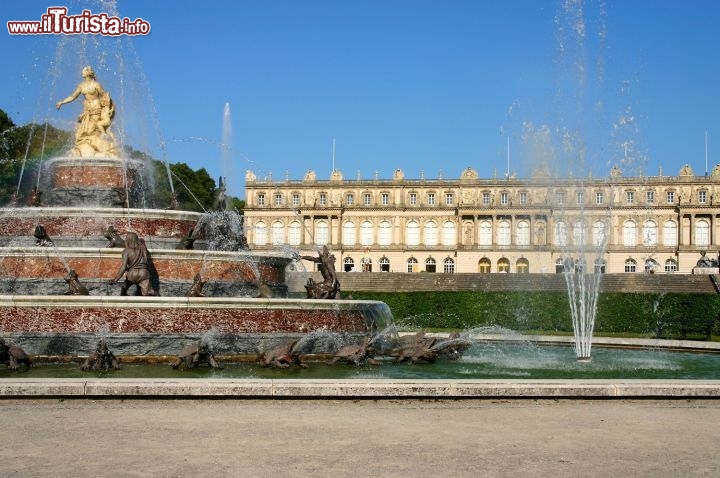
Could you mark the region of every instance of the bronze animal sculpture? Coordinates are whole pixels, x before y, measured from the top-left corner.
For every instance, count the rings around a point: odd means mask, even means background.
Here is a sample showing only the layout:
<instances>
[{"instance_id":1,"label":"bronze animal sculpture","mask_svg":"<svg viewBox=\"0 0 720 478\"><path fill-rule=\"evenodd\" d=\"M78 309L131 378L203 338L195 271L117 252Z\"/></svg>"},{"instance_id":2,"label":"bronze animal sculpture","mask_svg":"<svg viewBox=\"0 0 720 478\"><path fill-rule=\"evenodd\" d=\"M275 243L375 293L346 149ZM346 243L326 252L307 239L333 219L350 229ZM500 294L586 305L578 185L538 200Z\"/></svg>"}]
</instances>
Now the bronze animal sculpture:
<instances>
[{"instance_id":1,"label":"bronze animal sculpture","mask_svg":"<svg viewBox=\"0 0 720 478\"><path fill-rule=\"evenodd\" d=\"M271 366L279 368L287 368L293 365L298 365L305 368L307 366L301 361L300 354L293 350L299 340L291 339L265 352L260 359L264 367Z\"/></svg>"},{"instance_id":2,"label":"bronze animal sculpture","mask_svg":"<svg viewBox=\"0 0 720 478\"><path fill-rule=\"evenodd\" d=\"M465 338L461 337L459 333L453 333L448 338L436 342L432 349L438 352L439 356L445 357L452 360L457 360L462 357L463 353L472 345L471 341Z\"/></svg>"},{"instance_id":3,"label":"bronze animal sculpture","mask_svg":"<svg viewBox=\"0 0 720 478\"><path fill-rule=\"evenodd\" d=\"M223 368L216 360L213 352L207 343L201 340L200 340L192 344L186 346L182 349L175 362L171 364L172 368L177 368L183 365L188 369L197 367L205 363L209 365L210 367L219 369Z\"/></svg>"},{"instance_id":4,"label":"bronze animal sculpture","mask_svg":"<svg viewBox=\"0 0 720 478\"><path fill-rule=\"evenodd\" d=\"M66 276L65 280L68 285L68 290L63 295L89 295L89 292L87 288L79 282L78 276L75 270L71 269Z\"/></svg>"},{"instance_id":5,"label":"bronze animal sculpture","mask_svg":"<svg viewBox=\"0 0 720 478\"><path fill-rule=\"evenodd\" d=\"M380 364L380 362L374 359L376 351L370 343L369 337L365 337L360 344L351 344L341 347L334 355L330 363L331 364L335 364L340 361L351 363L357 366L359 366L364 363L368 363L374 365Z\"/></svg>"},{"instance_id":6,"label":"bronze animal sculpture","mask_svg":"<svg viewBox=\"0 0 720 478\"><path fill-rule=\"evenodd\" d=\"M36 245L43 247L53 246L54 244L52 240L47 233L43 225L37 224L34 230L34 234L33 234L36 239Z\"/></svg>"},{"instance_id":7,"label":"bronze animal sculpture","mask_svg":"<svg viewBox=\"0 0 720 478\"><path fill-rule=\"evenodd\" d=\"M433 348L437 340L436 338L426 337L424 331L412 336L401 337L399 346L392 350L387 354L394 357L396 362L427 363L435 362L439 356L439 352Z\"/></svg>"},{"instance_id":8,"label":"bronze animal sculpture","mask_svg":"<svg viewBox=\"0 0 720 478\"><path fill-rule=\"evenodd\" d=\"M87 358L81 366L81 370L86 371L99 369L108 370L110 369L119 370L120 368L119 362L115 355L110 351L105 340L100 340L97 345L95 351L89 356Z\"/></svg>"},{"instance_id":9,"label":"bronze animal sculpture","mask_svg":"<svg viewBox=\"0 0 720 478\"><path fill-rule=\"evenodd\" d=\"M9 370L13 371L17 370L18 366L22 364L26 365L28 368L32 366L32 361L24 351L22 348L14 345L8 345L3 338L0 337L0 363L7 365Z\"/></svg>"},{"instance_id":10,"label":"bronze animal sculpture","mask_svg":"<svg viewBox=\"0 0 720 478\"><path fill-rule=\"evenodd\" d=\"M340 290L340 284L338 280L335 268L335 263L336 259L334 255L330 253L328 247L324 246L318 257L308 256L299 256L301 258L318 264L318 268L324 280L320 283L316 283L312 278L309 278L305 286L307 294L307 298L324 299L335 299Z\"/></svg>"},{"instance_id":11,"label":"bronze animal sculpture","mask_svg":"<svg viewBox=\"0 0 720 478\"><path fill-rule=\"evenodd\" d=\"M110 248L125 248L125 241L120 235L116 229L111 225L104 231L103 236L111 242L105 247Z\"/></svg>"}]
</instances>

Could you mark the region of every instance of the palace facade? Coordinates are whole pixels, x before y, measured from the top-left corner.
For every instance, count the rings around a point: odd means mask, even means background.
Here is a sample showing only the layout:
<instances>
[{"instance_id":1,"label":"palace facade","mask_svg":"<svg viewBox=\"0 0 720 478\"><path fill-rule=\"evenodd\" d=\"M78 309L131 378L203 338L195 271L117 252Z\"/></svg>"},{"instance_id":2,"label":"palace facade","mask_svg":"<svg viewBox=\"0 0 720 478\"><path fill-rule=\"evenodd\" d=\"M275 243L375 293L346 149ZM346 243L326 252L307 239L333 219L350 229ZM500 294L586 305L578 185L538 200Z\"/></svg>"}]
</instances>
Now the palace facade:
<instances>
[{"instance_id":1,"label":"palace facade","mask_svg":"<svg viewBox=\"0 0 720 478\"><path fill-rule=\"evenodd\" d=\"M348 180L336 169L327 180L319 180L311 169L302 180L259 180L251 170L246 173L245 229L250 248L256 250L290 247L305 255L315 255L319 246L327 245L336 257L338 270L449 273L477 272L544 273L559 271L569 265L580 270L587 266L606 273L691 273L703 253L716 260L720 249L720 164L709 175L698 176L685 164L677 176L624 177L617 167L606 178L556 180L540 174L528 179L482 179L473 168L465 168L458 179L406 179L402 170L396 170L392 179Z\"/></svg>"}]
</instances>

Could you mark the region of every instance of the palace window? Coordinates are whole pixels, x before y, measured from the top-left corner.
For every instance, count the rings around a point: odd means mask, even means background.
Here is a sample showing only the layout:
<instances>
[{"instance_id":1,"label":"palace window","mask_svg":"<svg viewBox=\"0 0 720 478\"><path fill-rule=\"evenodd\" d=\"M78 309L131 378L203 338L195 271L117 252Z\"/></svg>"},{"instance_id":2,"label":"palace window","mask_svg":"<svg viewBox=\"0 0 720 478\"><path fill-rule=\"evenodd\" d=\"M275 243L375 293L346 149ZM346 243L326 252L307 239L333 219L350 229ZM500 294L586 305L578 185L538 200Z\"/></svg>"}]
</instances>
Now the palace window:
<instances>
[{"instance_id":1,"label":"palace window","mask_svg":"<svg viewBox=\"0 0 720 478\"><path fill-rule=\"evenodd\" d=\"M520 192L519 195L519 201L521 205L527 205L528 203L528 193L526 192Z\"/></svg>"},{"instance_id":2,"label":"palace window","mask_svg":"<svg viewBox=\"0 0 720 478\"><path fill-rule=\"evenodd\" d=\"M428 205L435 205L436 198L434 193L428 193L427 197L428 203Z\"/></svg>"},{"instance_id":3,"label":"palace window","mask_svg":"<svg viewBox=\"0 0 720 478\"><path fill-rule=\"evenodd\" d=\"M443 225L443 245L448 247L456 245L456 224L450 221L446 221Z\"/></svg>"},{"instance_id":4,"label":"palace window","mask_svg":"<svg viewBox=\"0 0 720 478\"><path fill-rule=\"evenodd\" d=\"M664 223L663 228L663 245L666 247L676 247L678 243L678 229L677 224L673 221L669 220Z\"/></svg>"},{"instance_id":5,"label":"palace window","mask_svg":"<svg viewBox=\"0 0 720 478\"><path fill-rule=\"evenodd\" d=\"M389 205L389 194L387 193L382 193L381 196L381 204L385 206Z\"/></svg>"},{"instance_id":6,"label":"palace window","mask_svg":"<svg viewBox=\"0 0 720 478\"><path fill-rule=\"evenodd\" d=\"M292 206L295 207L299 206L300 204L300 195L296 193L295 192L292 196Z\"/></svg>"},{"instance_id":7,"label":"palace window","mask_svg":"<svg viewBox=\"0 0 720 478\"><path fill-rule=\"evenodd\" d=\"M576 204L578 205L582 205L584 202L584 192L582 191L577 191L576 194Z\"/></svg>"},{"instance_id":8,"label":"palace window","mask_svg":"<svg viewBox=\"0 0 720 478\"><path fill-rule=\"evenodd\" d=\"M262 221L255 224L255 245L260 246L264 246L267 242L267 228L266 224Z\"/></svg>"},{"instance_id":9,"label":"palace window","mask_svg":"<svg viewBox=\"0 0 720 478\"><path fill-rule=\"evenodd\" d=\"M446 201L446 206L453 206L455 202L454 199L454 194L452 193L446 193L445 197Z\"/></svg>"},{"instance_id":10,"label":"palace window","mask_svg":"<svg viewBox=\"0 0 720 478\"><path fill-rule=\"evenodd\" d=\"M417 205L417 193L410 193L409 196L409 201L410 205Z\"/></svg>"},{"instance_id":11,"label":"palace window","mask_svg":"<svg viewBox=\"0 0 720 478\"><path fill-rule=\"evenodd\" d=\"M652 204L655 202L654 199L654 191L650 190L649 190L647 191L646 192L646 201L648 204Z\"/></svg>"},{"instance_id":12,"label":"palace window","mask_svg":"<svg viewBox=\"0 0 720 478\"><path fill-rule=\"evenodd\" d=\"M407 231L406 232L406 241L408 246L417 246L420 244L419 225L416 221L409 221L406 227Z\"/></svg>"},{"instance_id":13,"label":"palace window","mask_svg":"<svg viewBox=\"0 0 720 478\"><path fill-rule=\"evenodd\" d=\"M354 203L354 196L352 193L348 193L346 196L346 205L348 206L352 206Z\"/></svg>"},{"instance_id":14,"label":"palace window","mask_svg":"<svg viewBox=\"0 0 720 478\"><path fill-rule=\"evenodd\" d=\"M451 274L455 272L455 264L454 260L450 258L446 258L443 262L443 272L447 274Z\"/></svg>"},{"instance_id":15,"label":"palace window","mask_svg":"<svg viewBox=\"0 0 720 478\"><path fill-rule=\"evenodd\" d=\"M643 225L643 246L657 246L657 224L653 221L646 221Z\"/></svg>"},{"instance_id":16,"label":"palace window","mask_svg":"<svg viewBox=\"0 0 720 478\"><path fill-rule=\"evenodd\" d=\"M382 221L379 225L379 237L378 241L380 246L389 246L392 241L392 229L391 224L387 221Z\"/></svg>"},{"instance_id":17,"label":"palace window","mask_svg":"<svg viewBox=\"0 0 720 478\"><path fill-rule=\"evenodd\" d=\"M599 205L603 204L604 202L604 193L601 191L597 191L595 194L595 203Z\"/></svg>"},{"instance_id":18,"label":"palace window","mask_svg":"<svg viewBox=\"0 0 720 478\"><path fill-rule=\"evenodd\" d=\"M321 220L316 224L315 237L315 244L320 246L328 244L329 236L329 230L327 221Z\"/></svg>"},{"instance_id":19,"label":"palace window","mask_svg":"<svg viewBox=\"0 0 720 478\"><path fill-rule=\"evenodd\" d=\"M436 260L431 257L425 261L425 271L429 273L433 273L436 272Z\"/></svg>"},{"instance_id":20,"label":"palace window","mask_svg":"<svg viewBox=\"0 0 720 478\"><path fill-rule=\"evenodd\" d=\"M604 222L600 221L596 221L593 225L593 245L597 247L601 247L605 245L606 237L606 232L605 230L606 226Z\"/></svg>"},{"instance_id":21,"label":"palace window","mask_svg":"<svg viewBox=\"0 0 720 478\"><path fill-rule=\"evenodd\" d=\"M490 206L491 204L491 196L489 192L483 192L482 195L482 202L483 206Z\"/></svg>"},{"instance_id":22,"label":"palace window","mask_svg":"<svg viewBox=\"0 0 720 478\"><path fill-rule=\"evenodd\" d=\"M264 206L265 204L265 194L263 193L261 193L257 195L257 205L260 206Z\"/></svg>"},{"instance_id":23,"label":"palace window","mask_svg":"<svg viewBox=\"0 0 720 478\"><path fill-rule=\"evenodd\" d=\"M320 193L319 196L319 206L323 207L327 206L327 194L325 193Z\"/></svg>"},{"instance_id":24,"label":"palace window","mask_svg":"<svg viewBox=\"0 0 720 478\"><path fill-rule=\"evenodd\" d=\"M503 273L509 273L510 271L510 261L506 258L502 258L498 260L497 267L498 272Z\"/></svg>"},{"instance_id":25,"label":"palace window","mask_svg":"<svg viewBox=\"0 0 720 478\"><path fill-rule=\"evenodd\" d=\"M361 246L368 246L372 245L373 241L373 224L369 221L364 221L361 225Z\"/></svg>"},{"instance_id":26,"label":"palace window","mask_svg":"<svg viewBox=\"0 0 720 478\"><path fill-rule=\"evenodd\" d=\"M666 199L668 204L674 204L675 202L675 192L673 191L668 191L666 194Z\"/></svg>"},{"instance_id":27,"label":"palace window","mask_svg":"<svg viewBox=\"0 0 720 478\"><path fill-rule=\"evenodd\" d=\"M502 192L500 195L500 204L504 206L507 206L509 203L509 196L507 192Z\"/></svg>"},{"instance_id":28,"label":"palace window","mask_svg":"<svg viewBox=\"0 0 720 478\"><path fill-rule=\"evenodd\" d=\"M561 247L567 246L567 227L566 223L560 221L555 224L555 245Z\"/></svg>"},{"instance_id":29,"label":"palace window","mask_svg":"<svg viewBox=\"0 0 720 478\"><path fill-rule=\"evenodd\" d=\"M282 206L282 195L278 193L277 192L274 196L274 205L277 206Z\"/></svg>"},{"instance_id":30,"label":"palace window","mask_svg":"<svg viewBox=\"0 0 720 478\"><path fill-rule=\"evenodd\" d=\"M429 221L429 222L425 224L425 246L437 246L438 242L438 236L437 225L433 221Z\"/></svg>"},{"instance_id":31,"label":"palace window","mask_svg":"<svg viewBox=\"0 0 720 478\"><path fill-rule=\"evenodd\" d=\"M635 199L635 195L634 191L626 191L626 204L630 205L634 204Z\"/></svg>"},{"instance_id":32,"label":"palace window","mask_svg":"<svg viewBox=\"0 0 720 478\"><path fill-rule=\"evenodd\" d=\"M363 195L363 202L365 206L368 206L372 204L372 200L371 195L372 194L366 193L364 194Z\"/></svg>"},{"instance_id":33,"label":"palace window","mask_svg":"<svg viewBox=\"0 0 720 478\"><path fill-rule=\"evenodd\" d=\"M626 247L634 247L637 245L637 241L636 237L637 233L637 228L635 222L631 221L626 221L623 226L623 245Z\"/></svg>"},{"instance_id":34,"label":"palace window","mask_svg":"<svg viewBox=\"0 0 720 478\"><path fill-rule=\"evenodd\" d=\"M486 257L484 257L479 260L478 267L478 272L483 273L490 273L491 271L491 261Z\"/></svg>"},{"instance_id":35,"label":"palace window","mask_svg":"<svg viewBox=\"0 0 720 478\"><path fill-rule=\"evenodd\" d=\"M664 269L666 273L672 273L677 272L678 268L678 265L676 260L672 259L667 259L669 260L666 260L664 265Z\"/></svg>"},{"instance_id":36,"label":"palace window","mask_svg":"<svg viewBox=\"0 0 720 478\"><path fill-rule=\"evenodd\" d=\"M707 191L705 190L702 190L698 191L698 203L701 204L706 204L707 200Z\"/></svg>"},{"instance_id":37,"label":"palace window","mask_svg":"<svg viewBox=\"0 0 720 478\"><path fill-rule=\"evenodd\" d=\"M272 245L276 246L284 244L285 240L285 232L283 223L279 221L275 221L272 225Z\"/></svg>"},{"instance_id":38,"label":"palace window","mask_svg":"<svg viewBox=\"0 0 720 478\"><path fill-rule=\"evenodd\" d=\"M390 261L387 257L383 257L379 260L380 270L382 272L390 272Z\"/></svg>"},{"instance_id":39,"label":"palace window","mask_svg":"<svg viewBox=\"0 0 720 478\"><path fill-rule=\"evenodd\" d=\"M577 246L581 246L585 245L586 229L586 224L582 221L576 221L573 226L573 243Z\"/></svg>"},{"instance_id":40,"label":"palace window","mask_svg":"<svg viewBox=\"0 0 720 478\"><path fill-rule=\"evenodd\" d=\"M347 221L343 226L343 245L352 246L356 244L356 227L353 221Z\"/></svg>"},{"instance_id":41,"label":"palace window","mask_svg":"<svg viewBox=\"0 0 720 478\"><path fill-rule=\"evenodd\" d=\"M521 258L517 260L516 265L516 272L519 273L529 273L529 261L525 258Z\"/></svg>"},{"instance_id":42,"label":"palace window","mask_svg":"<svg viewBox=\"0 0 720 478\"><path fill-rule=\"evenodd\" d=\"M517 226L516 237L516 242L518 246L530 246L530 227L527 221L522 220L518 222Z\"/></svg>"},{"instance_id":43,"label":"palace window","mask_svg":"<svg viewBox=\"0 0 720 478\"><path fill-rule=\"evenodd\" d=\"M354 269L354 260L350 257L346 257L343 261L343 266L344 264L343 270L346 272L352 272Z\"/></svg>"},{"instance_id":44,"label":"palace window","mask_svg":"<svg viewBox=\"0 0 720 478\"><path fill-rule=\"evenodd\" d=\"M636 272L637 266L636 261L632 259L628 259L625 261L624 268L624 272L628 273L632 273Z\"/></svg>"},{"instance_id":45,"label":"palace window","mask_svg":"<svg viewBox=\"0 0 720 478\"><path fill-rule=\"evenodd\" d=\"M291 245L296 246L301 244L301 224L297 221L293 221L289 226L289 230L288 243Z\"/></svg>"},{"instance_id":46,"label":"palace window","mask_svg":"<svg viewBox=\"0 0 720 478\"><path fill-rule=\"evenodd\" d=\"M709 224L706 220L702 219L696 222L695 227L695 245L699 247L708 247L710 243L710 231Z\"/></svg>"},{"instance_id":47,"label":"palace window","mask_svg":"<svg viewBox=\"0 0 720 478\"><path fill-rule=\"evenodd\" d=\"M511 229L510 222L505 220L501 220L498 224L498 245L503 246L511 246Z\"/></svg>"},{"instance_id":48,"label":"palace window","mask_svg":"<svg viewBox=\"0 0 720 478\"><path fill-rule=\"evenodd\" d=\"M479 226L479 238L478 236L479 245L484 246L488 246L492 245L492 226L490 221L482 221Z\"/></svg>"},{"instance_id":49,"label":"palace window","mask_svg":"<svg viewBox=\"0 0 720 478\"><path fill-rule=\"evenodd\" d=\"M413 273L418 272L418 262L416 258L412 257L408 259L407 264L407 272L409 273Z\"/></svg>"}]
</instances>

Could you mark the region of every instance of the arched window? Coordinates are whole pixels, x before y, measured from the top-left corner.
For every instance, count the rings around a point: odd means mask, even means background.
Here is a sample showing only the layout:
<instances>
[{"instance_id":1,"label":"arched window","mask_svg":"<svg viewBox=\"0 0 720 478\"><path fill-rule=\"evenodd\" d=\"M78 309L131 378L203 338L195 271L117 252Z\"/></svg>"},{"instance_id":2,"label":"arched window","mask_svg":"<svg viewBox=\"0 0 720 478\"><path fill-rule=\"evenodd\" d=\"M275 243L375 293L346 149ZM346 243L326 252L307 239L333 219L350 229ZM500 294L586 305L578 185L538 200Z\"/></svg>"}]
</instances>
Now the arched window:
<instances>
[{"instance_id":1,"label":"arched window","mask_svg":"<svg viewBox=\"0 0 720 478\"><path fill-rule=\"evenodd\" d=\"M632 273L636 272L637 265L635 260L631 259L627 259L625 262L624 267L624 271L627 273Z\"/></svg>"},{"instance_id":2,"label":"arched window","mask_svg":"<svg viewBox=\"0 0 720 478\"><path fill-rule=\"evenodd\" d=\"M285 231L283 223L280 221L275 221L272 225L272 244L275 246L281 245L285 243Z\"/></svg>"},{"instance_id":3,"label":"arched window","mask_svg":"<svg viewBox=\"0 0 720 478\"><path fill-rule=\"evenodd\" d=\"M315 235L315 245L327 245L328 243L329 234L328 223L323 220L317 222L316 226Z\"/></svg>"},{"instance_id":4,"label":"arched window","mask_svg":"<svg viewBox=\"0 0 720 478\"><path fill-rule=\"evenodd\" d=\"M645 262L644 269L646 273L650 273L650 274L654 273L658 270L659 264L653 259L649 258L645 260Z\"/></svg>"},{"instance_id":5,"label":"arched window","mask_svg":"<svg viewBox=\"0 0 720 478\"><path fill-rule=\"evenodd\" d=\"M365 246L369 246L373 244L373 224L369 221L364 221L361 225L361 245Z\"/></svg>"},{"instance_id":6,"label":"arched window","mask_svg":"<svg viewBox=\"0 0 720 478\"><path fill-rule=\"evenodd\" d=\"M676 260L672 259L667 259L669 260L666 260L664 265L664 269L666 273L672 273L677 272L678 268L678 265Z\"/></svg>"},{"instance_id":7,"label":"arched window","mask_svg":"<svg viewBox=\"0 0 720 478\"><path fill-rule=\"evenodd\" d=\"M267 227L264 221L260 221L255 224L255 245L262 246L266 245L267 241Z\"/></svg>"},{"instance_id":8,"label":"arched window","mask_svg":"<svg viewBox=\"0 0 720 478\"><path fill-rule=\"evenodd\" d=\"M606 263L604 259L599 258L595 260L594 265L594 269L596 274L604 274L605 272L606 267Z\"/></svg>"},{"instance_id":9,"label":"arched window","mask_svg":"<svg viewBox=\"0 0 720 478\"><path fill-rule=\"evenodd\" d=\"M418 272L418 262L416 258L412 257L408 259L407 264L407 272L409 273L413 273Z\"/></svg>"},{"instance_id":10,"label":"arched window","mask_svg":"<svg viewBox=\"0 0 720 478\"><path fill-rule=\"evenodd\" d=\"M347 272L352 272L354 269L354 260L350 257L346 257L343 261L344 271Z\"/></svg>"},{"instance_id":11,"label":"arched window","mask_svg":"<svg viewBox=\"0 0 720 478\"><path fill-rule=\"evenodd\" d=\"M708 247L710 244L710 230L709 223L705 219L701 219L696 222L695 227L695 244L699 247Z\"/></svg>"},{"instance_id":12,"label":"arched window","mask_svg":"<svg viewBox=\"0 0 720 478\"><path fill-rule=\"evenodd\" d=\"M490 221L481 221L479 227L479 238L478 238L480 246L492 246L492 226Z\"/></svg>"},{"instance_id":13,"label":"arched window","mask_svg":"<svg viewBox=\"0 0 720 478\"><path fill-rule=\"evenodd\" d=\"M451 258L446 258L443 262L443 272L449 274L451 274L455 272L455 264L453 259Z\"/></svg>"},{"instance_id":14,"label":"arched window","mask_svg":"<svg viewBox=\"0 0 720 478\"><path fill-rule=\"evenodd\" d=\"M391 224L387 221L382 221L379 225L379 236L378 241L380 246L389 246L392 241L392 229Z\"/></svg>"},{"instance_id":15,"label":"arched window","mask_svg":"<svg viewBox=\"0 0 720 478\"><path fill-rule=\"evenodd\" d=\"M497 264L497 268L498 272L503 273L509 273L510 271L510 261L506 258L502 258L498 260Z\"/></svg>"},{"instance_id":16,"label":"arched window","mask_svg":"<svg viewBox=\"0 0 720 478\"><path fill-rule=\"evenodd\" d=\"M491 262L489 258L485 257L484 257L479 260L478 267L478 272L483 273L490 273L491 271Z\"/></svg>"},{"instance_id":17,"label":"arched window","mask_svg":"<svg viewBox=\"0 0 720 478\"><path fill-rule=\"evenodd\" d=\"M343 245L352 246L356 244L356 228L354 222L348 220L343 226Z\"/></svg>"},{"instance_id":18,"label":"arched window","mask_svg":"<svg viewBox=\"0 0 720 478\"><path fill-rule=\"evenodd\" d=\"M297 221L292 221L289 226L289 236L288 241L290 245L296 246L301 244L302 237L301 230L301 224Z\"/></svg>"},{"instance_id":19,"label":"arched window","mask_svg":"<svg viewBox=\"0 0 720 478\"><path fill-rule=\"evenodd\" d=\"M522 220L517 223L516 242L518 246L530 246L530 227L528 221Z\"/></svg>"},{"instance_id":20,"label":"arched window","mask_svg":"<svg viewBox=\"0 0 720 478\"><path fill-rule=\"evenodd\" d=\"M511 245L511 227L509 222L505 220L501 220L498 224L498 245L503 246L507 246Z\"/></svg>"},{"instance_id":21,"label":"arched window","mask_svg":"<svg viewBox=\"0 0 720 478\"><path fill-rule=\"evenodd\" d=\"M642 236L644 246L657 246L657 225L654 221L648 220L643 223L643 238Z\"/></svg>"},{"instance_id":22,"label":"arched window","mask_svg":"<svg viewBox=\"0 0 720 478\"><path fill-rule=\"evenodd\" d=\"M443 225L443 246L454 246L456 243L456 228L455 224L451 221L446 221Z\"/></svg>"},{"instance_id":23,"label":"arched window","mask_svg":"<svg viewBox=\"0 0 720 478\"><path fill-rule=\"evenodd\" d=\"M677 224L671 220L667 220L663 225L663 245L666 247L676 247L678 243L678 231Z\"/></svg>"},{"instance_id":24,"label":"arched window","mask_svg":"<svg viewBox=\"0 0 720 478\"><path fill-rule=\"evenodd\" d=\"M425 246L437 246L438 240L437 226L434 221L430 221L425 224Z\"/></svg>"},{"instance_id":25,"label":"arched window","mask_svg":"<svg viewBox=\"0 0 720 478\"><path fill-rule=\"evenodd\" d=\"M560 221L555 224L555 245L559 247L563 247L567 246L567 227L566 222Z\"/></svg>"},{"instance_id":26,"label":"arched window","mask_svg":"<svg viewBox=\"0 0 720 478\"><path fill-rule=\"evenodd\" d=\"M529 273L529 261L525 258L521 258L517 260L516 265L516 272L519 273Z\"/></svg>"},{"instance_id":27,"label":"arched window","mask_svg":"<svg viewBox=\"0 0 720 478\"><path fill-rule=\"evenodd\" d=\"M585 246L586 228L586 224L582 221L576 221L573 226L573 242L575 246Z\"/></svg>"},{"instance_id":28,"label":"arched window","mask_svg":"<svg viewBox=\"0 0 720 478\"><path fill-rule=\"evenodd\" d=\"M407 223L406 230L407 228L406 237L406 241L408 246L419 246L420 242L419 231L419 224L414 220Z\"/></svg>"},{"instance_id":29,"label":"arched window","mask_svg":"<svg viewBox=\"0 0 720 478\"><path fill-rule=\"evenodd\" d=\"M379 260L380 270L382 272L390 272L390 261L387 257L383 257Z\"/></svg>"},{"instance_id":30,"label":"arched window","mask_svg":"<svg viewBox=\"0 0 720 478\"><path fill-rule=\"evenodd\" d=\"M600 221L596 221L593 225L593 245L597 247L601 247L605 246L606 240L606 226L604 222Z\"/></svg>"},{"instance_id":31,"label":"arched window","mask_svg":"<svg viewBox=\"0 0 720 478\"><path fill-rule=\"evenodd\" d=\"M425 271L430 273L431 271L432 273L436 272L436 260L431 257L425 261Z\"/></svg>"},{"instance_id":32,"label":"arched window","mask_svg":"<svg viewBox=\"0 0 720 478\"><path fill-rule=\"evenodd\" d=\"M626 221L623 226L623 245L626 247L635 247L637 244L637 238L636 240L637 230L636 225L634 221Z\"/></svg>"},{"instance_id":33,"label":"arched window","mask_svg":"<svg viewBox=\"0 0 720 478\"><path fill-rule=\"evenodd\" d=\"M565 272L565 260L561 258L557 258L555 262L555 272L557 273L561 273Z\"/></svg>"}]
</instances>

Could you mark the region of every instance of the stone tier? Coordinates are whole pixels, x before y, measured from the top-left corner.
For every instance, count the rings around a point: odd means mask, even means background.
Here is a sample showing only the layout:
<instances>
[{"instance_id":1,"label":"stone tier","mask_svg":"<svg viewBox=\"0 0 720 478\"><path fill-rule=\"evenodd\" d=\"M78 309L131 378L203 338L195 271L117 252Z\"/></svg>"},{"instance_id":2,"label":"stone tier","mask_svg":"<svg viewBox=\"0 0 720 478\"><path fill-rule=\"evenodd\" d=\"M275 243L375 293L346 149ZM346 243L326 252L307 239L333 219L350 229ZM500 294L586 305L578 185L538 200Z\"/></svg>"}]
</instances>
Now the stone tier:
<instances>
[{"instance_id":1,"label":"stone tier","mask_svg":"<svg viewBox=\"0 0 720 478\"><path fill-rule=\"evenodd\" d=\"M44 193L43 202L52 206L101 206L112 207L135 206L147 181L142 178L145 168L144 163L137 160L117 158L98 158L61 157L48 160L43 164L40 190Z\"/></svg>"},{"instance_id":2,"label":"stone tier","mask_svg":"<svg viewBox=\"0 0 720 478\"><path fill-rule=\"evenodd\" d=\"M343 301L240 298L120 297L67 296L14 296L0 295L0 333L22 347L31 355L87 355L100 335L108 337L110 347L124 347L118 354L143 355L171 355L178 352L178 339L198 338L209 331L222 343L222 353L259 353L263 350L257 341L247 339L264 334L285 336L326 330L335 333L364 333L374 330L380 330L392 323L392 316L387 305L381 302L348 300ZM309 343L307 353L315 351Z\"/></svg>"},{"instance_id":3,"label":"stone tier","mask_svg":"<svg viewBox=\"0 0 720 478\"><path fill-rule=\"evenodd\" d=\"M155 271L155 285L161 295L178 296L186 293L196 273L200 273L207 284L206 294L213 291L222 296L246 295L256 295L259 282L269 285L276 295L283 297L287 295L285 268L293 260L292 256L266 252L238 252L179 250L150 250L149 252ZM82 284L89 288L92 296L118 294L119 286L109 286L107 282L116 275L121 263L122 248L56 248L44 247L0 248L0 292L20 294L62 294L67 288L64 280L68 268L76 271Z\"/></svg>"},{"instance_id":4,"label":"stone tier","mask_svg":"<svg viewBox=\"0 0 720 478\"><path fill-rule=\"evenodd\" d=\"M27 207L25 208L0 208L0 245L11 246L30 246L35 244L34 230L37 225L42 225L53 242L57 247L74 246L91 246L102 247L109 243L103 236L104 231L112 225L122 237L129 231L135 232L144 239L149 248L176 248L202 217L202 213L168 210L71 207Z\"/></svg>"}]
</instances>

